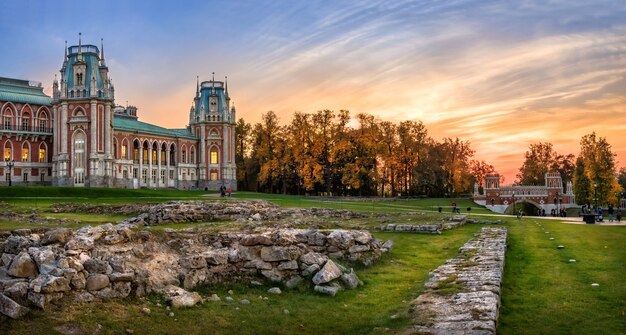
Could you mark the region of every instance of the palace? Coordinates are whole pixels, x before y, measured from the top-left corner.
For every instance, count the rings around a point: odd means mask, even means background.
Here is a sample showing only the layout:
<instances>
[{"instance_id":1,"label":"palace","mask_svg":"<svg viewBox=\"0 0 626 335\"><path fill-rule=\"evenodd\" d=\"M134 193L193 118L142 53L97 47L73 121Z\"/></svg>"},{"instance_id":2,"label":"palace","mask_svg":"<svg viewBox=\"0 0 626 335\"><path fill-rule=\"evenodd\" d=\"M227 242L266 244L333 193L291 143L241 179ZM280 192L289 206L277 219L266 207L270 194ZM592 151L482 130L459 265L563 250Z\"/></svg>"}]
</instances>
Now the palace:
<instances>
[{"instance_id":1,"label":"palace","mask_svg":"<svg viewBox=\"0 0 626 335\"><path fill-rule=\"evenodd\" d=\"M216 190L222 186L236 188L235 141L235 107L231 106L227 82L211 80L196 84L196 91L190 111L188 124L185 128L170 129L139 121L136 106L121 107L114 103L114 89L105 60L103 46L82 45L80 35L78 45L65 47L65 56L60 72L60 80L54 79L52 98L44 94L41 84L18 79L0 78L0 144L3 149L3 160L0 164L0 185L45 185L87 187L206 189Z\"/></svg>"}]
</instances>

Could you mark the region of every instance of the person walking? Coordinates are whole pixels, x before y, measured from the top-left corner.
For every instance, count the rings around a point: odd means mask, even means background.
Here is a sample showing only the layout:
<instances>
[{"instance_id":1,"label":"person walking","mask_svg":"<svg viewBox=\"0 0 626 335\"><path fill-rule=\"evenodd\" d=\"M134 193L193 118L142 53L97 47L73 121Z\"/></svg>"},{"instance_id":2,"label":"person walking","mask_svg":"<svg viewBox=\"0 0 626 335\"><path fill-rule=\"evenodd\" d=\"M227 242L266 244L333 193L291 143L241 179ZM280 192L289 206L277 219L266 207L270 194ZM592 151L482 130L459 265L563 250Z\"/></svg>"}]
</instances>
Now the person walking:
<instances>
[{"instance_id":1,"label":"person walking","mask_svg":"<svg viewBox=\"0 0 626 335\"><path fill-rule=\"evenodd\" d=\"M622 222L621 221L622 215L621 209L622 208L618 207L616 213L616 218L618 223Z\"/></svg>"},{"instance_id":2,"label":"person walking","mask_svg":"<svg viewBox=\"0 0 626 335\"><path fill-rule=\"evenodd\" d=\"M612 204L609 204L608 206L609 222L613 222L614 209Z\"/></svg>"}]
</instances>

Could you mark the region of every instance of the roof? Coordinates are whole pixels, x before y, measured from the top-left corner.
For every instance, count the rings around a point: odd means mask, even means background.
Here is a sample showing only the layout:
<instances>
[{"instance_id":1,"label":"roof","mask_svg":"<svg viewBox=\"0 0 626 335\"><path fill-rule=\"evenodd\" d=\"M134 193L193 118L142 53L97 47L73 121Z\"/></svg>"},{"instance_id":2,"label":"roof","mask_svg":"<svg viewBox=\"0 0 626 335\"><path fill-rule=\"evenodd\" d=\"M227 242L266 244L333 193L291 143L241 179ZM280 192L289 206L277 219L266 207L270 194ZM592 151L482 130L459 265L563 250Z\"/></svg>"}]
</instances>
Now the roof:
<instances>
[{"instance_id":1,"label":"roof","mask_svg":"<svg viewBox=\"0 0 626 335\"><path fill-rule=\"evenodd\" d=\"M197 140L197 137L193 134L186 128L182 129L169 129L125 117L116 115L113 119L114 129L119 130L133 132L137 132L154 135L158 135L170 137L175 137L192 139Z\"/></svg>"},{"instance_id":2,"label":"roof","mask_svg":"<svg viewBox=\"0 0 626 335\"><path fill-rule=\"evenodd\" d=\"M30 81L8 78L0 77L0 100L5 101L43 105L51 105L52 98L43 93L43 88L40 86L34 86Z\"/></svg>"}]
</instances>

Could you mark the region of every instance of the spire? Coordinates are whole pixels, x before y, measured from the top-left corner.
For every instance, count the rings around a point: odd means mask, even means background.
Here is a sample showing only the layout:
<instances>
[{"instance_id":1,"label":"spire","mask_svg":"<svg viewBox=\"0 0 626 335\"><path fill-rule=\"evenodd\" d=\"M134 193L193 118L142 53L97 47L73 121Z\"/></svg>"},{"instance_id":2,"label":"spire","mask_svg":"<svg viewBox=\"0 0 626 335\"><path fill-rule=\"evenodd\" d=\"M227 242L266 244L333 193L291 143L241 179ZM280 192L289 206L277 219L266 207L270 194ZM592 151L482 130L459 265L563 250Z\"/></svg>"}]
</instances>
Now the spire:
<instances>
[{"instance_id":1,"label":"spire","mask_svg":"<svg viewBox=\"0 0 626 335\"><path fill-rule=\"evenodd\" d=\"M212 72L212 82L211 80L212 86L212 94L216 93L215 92L214 87L214 72Z\"/></svg>"},{"instance_id":2,"label":"spire","mask_svg":"<svg viewBox=\"0 0 626 335\"><path fill-rule=\"evenodd\" d=\"M228 96L228 89L227 76L225 76L225 95Z\"/></svg>"},{"instance_id":3,"label":"spire","mask_svg":"<svg viewBox=\"0 0 626 335\"><path fill-rule=\"evenodd\" d=\"M199 80L199 76L197 76L196 92L196 98L200 97L199 96L199 87L200 89Z\"/></svg>"},{"instance_id":4,"label":"spire","mask_svg":"<svg viewBox=\"0 0 626 335\"><path fill-rule=\"evenodd\" d=\"M78 60L81 61L82 61L82 41L81 36L82 38L82 34L83 33L79 32L79 39L78 56Z\"/></svg>"},{"instance_id":5,"label":"spire","mask_svg":"<svg viewBox=\"0 0 626 335\"><path fill-rule=\"evenodd\" d=\"M101 66L106 66L105 61L104 53L103 38L101 38L101 53L100 57L101 61Z\"/></svg>"},{"instance_id":6,"label":"spire","mask_svg":"<svg viewBox=\"0 0 626 335\"><path fill-rule=\"evenodd\" d=\"M69 60L68 59L67 46L67 41L65 41L65 45L64 56L65 61Z\"/></svg>"}]
</instances>

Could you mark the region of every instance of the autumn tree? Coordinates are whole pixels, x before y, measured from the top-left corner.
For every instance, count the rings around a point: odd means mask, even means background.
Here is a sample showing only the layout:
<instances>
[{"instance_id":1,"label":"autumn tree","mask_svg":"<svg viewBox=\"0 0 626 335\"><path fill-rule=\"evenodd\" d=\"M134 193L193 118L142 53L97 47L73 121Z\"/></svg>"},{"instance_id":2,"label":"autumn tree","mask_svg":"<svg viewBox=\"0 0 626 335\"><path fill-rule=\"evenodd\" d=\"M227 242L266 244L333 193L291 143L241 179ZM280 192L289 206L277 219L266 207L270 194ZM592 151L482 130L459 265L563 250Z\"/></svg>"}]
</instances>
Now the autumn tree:
<instances>
[{"instance_id":1,"label":"autumn tree","mask_svg":"<svg viewBox=\"0 0 626 335\"><path fill-rule=\"evenodd\" d=\"M517 175L517 184L524 185L545 185L545 174L550 171L558 154L554 151L552 143L546 143L540 142L538 143L530 144L529 149L524 156L525 160Z\"/></svg>"},{"instance_id":2,"label":"autumn tree","mask_svg":"<svg viewBox=\"0 0 626 335\"><path fill-rule=\"evenodd\" d=\"M485 179L488 173L489 174L495 173L495 168L493 165L489 164L483 160L481 161L475 160L471 160L469 166L470 173L473 177L473 181L478 184L479 188L483 188Z\"/></svg>"},{"instance_id":3,"label":"autumn tree","mask_svg":"<svg viewBox=\"0 0 626 335\"><path fill-rule=\"evenodd\" d=\"M621 198L625 197L623 192L626 191L626 167L621 167L618 174L618 182L622 189Z\"/></svg>"},{"instance_id":4,"label":"autumn tree","mask_svg":"<svg viewBox=\"0 0 626 335\"><path fill-rule=\"evenodd\" d=\"M282 130L278 123L278 118L272 110L262 115L262 122L256 125L253 130L254 142L253 154L258 160L260 168L258 175L258 179L259 185L271 193L274 193L274 182L279 173L278 169L279 163L276 150L278 141Z\"/></svg>"},{"instance_id":5,"label":"autumn tree","mask_svg":"<svg viewBox=\"0 0 626 335\"><path fill-rule=\"evenodd\" d=\"M584 160L581 156L576 159L575 169L573 177L574 191L576 203L579 205L591 204L593 197L591 187L591 183L586 173L585 168Z\"/></svg>"},{"instance_id":6,"label":"autumn tree","mask_svg":"<svg viewBox=\"0 0 626 335\"><path fill-rule=\"evenodd\" d=\"M250 150L251 140L251 134L252 126L245 122L243 118L241 118L237 121L235 133L235 158L237 170L237 186L239 190L249 190L248 177L248 171L246 167L246 159Z\"/></svg>"},{"instance_id":7,"label":"autumn tree","mask_svg":"<svg viewBox=\"0 0 626 335\"><path fill-rule=\"evenodd\" d=\"M594 196L598 205L610 203L614 204L617 203L617 196L622 190L616 179L616 154L611 151L611 146L604 137L598 137L594 132L582 137L580 142L581 146L580 155L583 161L585 173L588 178L593 185Z\"/></svg>"},{"instance_id":8,"label":"autumn tree","mask_svg":"<svg viewBox=\"0 0 626 335\"><path fill-rule=\"evenodd\" d=\"M442 147L444 155L444 158L442 162L446 177L444 186L447 193L457 195L461 193L470 191L472 180L469 163L471 158L474 154L474 150L471 149L469 141L463 141L458 138L445 138Z\"/></svg>"}]
</instances>

